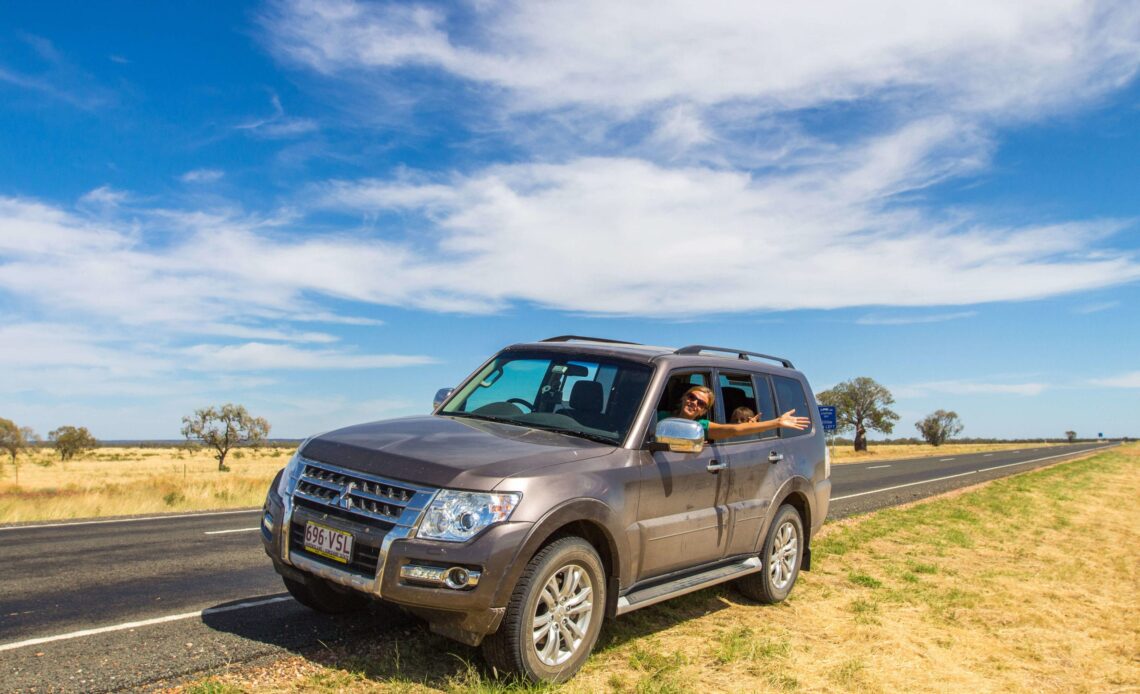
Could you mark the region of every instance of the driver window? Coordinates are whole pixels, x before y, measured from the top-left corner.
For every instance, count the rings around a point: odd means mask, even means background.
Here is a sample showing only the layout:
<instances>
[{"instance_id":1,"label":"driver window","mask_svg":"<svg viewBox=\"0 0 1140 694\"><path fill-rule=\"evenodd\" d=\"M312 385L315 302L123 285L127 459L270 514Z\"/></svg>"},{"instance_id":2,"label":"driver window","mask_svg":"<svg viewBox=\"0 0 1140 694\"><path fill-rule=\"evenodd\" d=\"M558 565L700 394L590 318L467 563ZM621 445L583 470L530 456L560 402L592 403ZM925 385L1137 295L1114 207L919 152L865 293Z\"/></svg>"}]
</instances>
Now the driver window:
<instances>
[{"instance_id":1,"label":"driver window","mask_svg":"<svg viewBox=\"0 0 1140 694\"><path fill-rule=\"evenodd\" d=\"M691 387L695 385L702 385L708 387L710 382L710 377L708 373L697 372L671 375L667 383L657 407L658 412L672 412L676 410L684 393ZM712 411L707 416L712 419Z\"/></svg>"}]
</instances>

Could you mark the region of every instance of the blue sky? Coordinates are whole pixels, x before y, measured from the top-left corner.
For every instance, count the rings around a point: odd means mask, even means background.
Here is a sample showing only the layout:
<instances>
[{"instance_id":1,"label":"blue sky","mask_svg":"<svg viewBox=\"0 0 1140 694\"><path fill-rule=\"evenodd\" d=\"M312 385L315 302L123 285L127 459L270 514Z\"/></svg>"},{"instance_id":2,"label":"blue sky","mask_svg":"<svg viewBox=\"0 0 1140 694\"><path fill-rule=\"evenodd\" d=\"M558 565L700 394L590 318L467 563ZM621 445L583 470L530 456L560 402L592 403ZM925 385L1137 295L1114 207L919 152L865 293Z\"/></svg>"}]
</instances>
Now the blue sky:
<instances>
[{"instance_id":1,"label":"blue sky","mask_svg":"<svg viewBox=\"0 0 1140 694\"><path fill-rule=\"evenodd\" d=\"M967 436L1028 437L1140 435L1140 80L1140 5L1131 2L789 3L552 2L374 3L338 1L253 3L20 3L0 10L0 414L43 434L63 424L85 426L102 439L176 438L182 416L207 405L238 401L272 422L274 436L297 437L356 422L426 411L436 388L453 385L501 345L569 333L668 345L715 344L787 356L819 390L857 376L871 376L896 395L897 436L914 435L913 422L939 407L959 412Z\"/></svg>"}]
</instances>

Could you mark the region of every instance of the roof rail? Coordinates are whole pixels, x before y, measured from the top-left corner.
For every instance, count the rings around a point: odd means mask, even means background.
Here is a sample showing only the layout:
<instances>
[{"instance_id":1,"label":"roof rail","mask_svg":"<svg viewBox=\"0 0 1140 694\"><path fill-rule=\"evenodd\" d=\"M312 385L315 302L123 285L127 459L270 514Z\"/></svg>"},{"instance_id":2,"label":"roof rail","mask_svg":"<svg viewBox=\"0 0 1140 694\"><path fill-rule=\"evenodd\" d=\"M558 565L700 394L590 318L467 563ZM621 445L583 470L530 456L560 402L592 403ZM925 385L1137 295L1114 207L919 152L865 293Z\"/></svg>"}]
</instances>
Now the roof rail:
<instances>
[{"instance_id":1,"label":"roof rail","mask_svg":"<svg viewBox=\"0 0 1140 694\"><path fill-rule=\"evenodd\" d=\"M585 341L616 344L627 344L636 345L641 344L627 341L602 338L590 337L574 335L562 335L541 340L541 342L558 342L581 341Z\"/></svg>"},{"instance_id":2,"label":"roof rail","mask_svg":"<svg viewBox=\"0 0 1140 694\"><path fill-rule=\"evenodd\" d=\"M756 357L780 363L786 368L793 369L794 367L791 361L784 358L753 352L736 349L718 347L703 345L690 345L676 350L674 354L683 355L698 355L703 352L718 352L731 354L735 354L738 359L750 361L749 357Z\"/></svg>"}]
</instances>

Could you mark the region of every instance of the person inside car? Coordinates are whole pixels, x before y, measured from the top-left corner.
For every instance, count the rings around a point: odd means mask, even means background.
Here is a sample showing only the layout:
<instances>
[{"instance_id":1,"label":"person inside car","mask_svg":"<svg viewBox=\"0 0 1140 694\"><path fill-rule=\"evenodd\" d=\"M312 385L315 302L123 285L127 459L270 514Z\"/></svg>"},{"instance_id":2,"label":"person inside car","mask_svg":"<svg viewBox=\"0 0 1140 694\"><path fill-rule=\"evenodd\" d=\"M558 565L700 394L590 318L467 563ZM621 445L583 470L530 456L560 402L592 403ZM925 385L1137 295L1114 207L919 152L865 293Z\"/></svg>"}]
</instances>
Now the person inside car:
<instances>
[{"instance_id":1,"label":"person inside car","mask_svg":"<svg viewBox=\"0 0 1140 694\"><path fill-rule=\"evenodd\" d=\"M795 416L795 410L789 410L773 420L759 420L759 415L755 415L749 420L744 422L723 424L709 421L708 414L715 401L715 395L709 387L701 385L694 385L683 394L676 408L672 412L662 411L658 413L658 421L668 417L675 417L697 421L706 432L706 438L712 441L754 434L782 427L800 430L808 428L811 424L810 418Z\"/></svg>"},{"instance_id":2,"label":"person inside car","mask_svg":"<svg viewBox=\"0 0 1140 694\"><path fill-rule=\"evenodd\" d=\"M754 421L756 414L751 408L742 406L735 409L729 419L730 423L742 423L752 421Z\"/></svg>"}]
</instances>

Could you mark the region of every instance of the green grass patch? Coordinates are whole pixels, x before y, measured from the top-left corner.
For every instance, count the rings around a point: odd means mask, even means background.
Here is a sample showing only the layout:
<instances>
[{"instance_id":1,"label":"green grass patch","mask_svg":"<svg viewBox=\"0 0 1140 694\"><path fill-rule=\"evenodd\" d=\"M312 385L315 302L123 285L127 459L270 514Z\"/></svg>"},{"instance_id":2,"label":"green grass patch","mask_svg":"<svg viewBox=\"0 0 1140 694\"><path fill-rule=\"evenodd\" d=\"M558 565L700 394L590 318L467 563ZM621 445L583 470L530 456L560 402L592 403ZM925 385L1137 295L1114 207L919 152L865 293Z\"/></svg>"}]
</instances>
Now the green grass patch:
<instances>
[{"instance_id":1,"label":"green grass patch","mask_svg":"<svg viewBox=\"0 0 1140 694\"><path fill-rule=\"evenodd\" d=\"M882 587L882 582L875 578L867 574L858 572L852 572L848 574L848 580L855 585L873 589Z\"/></svg>"}]
</instances>

